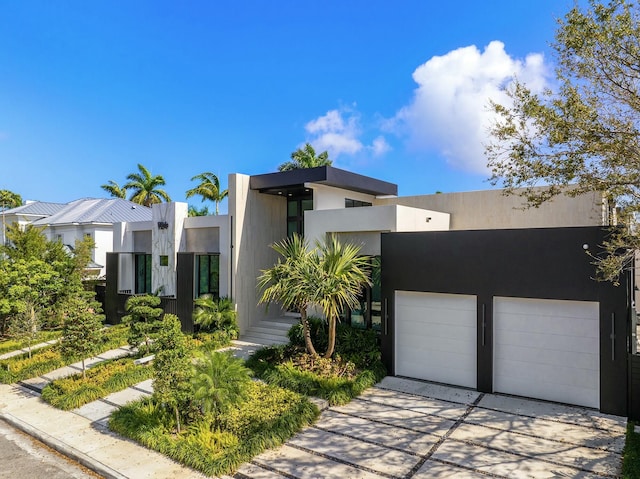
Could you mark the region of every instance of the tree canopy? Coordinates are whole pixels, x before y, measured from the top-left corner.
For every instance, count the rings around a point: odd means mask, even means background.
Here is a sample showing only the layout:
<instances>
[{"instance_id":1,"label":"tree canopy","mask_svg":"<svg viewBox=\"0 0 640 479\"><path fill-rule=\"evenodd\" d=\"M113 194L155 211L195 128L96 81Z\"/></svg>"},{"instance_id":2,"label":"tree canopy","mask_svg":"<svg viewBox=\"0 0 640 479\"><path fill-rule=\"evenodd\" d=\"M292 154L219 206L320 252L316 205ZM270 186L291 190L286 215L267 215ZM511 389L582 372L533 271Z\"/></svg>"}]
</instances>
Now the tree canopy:
<instances>
[{"instance_id":1,"label":"tree canopy","mask_svg":"<svg viewBox=\"0 0 640 479\"><path fill-rule=\"evenodd\" d=\"M594 259L600 273L600 278L616 282L621 271L628 267L640 242L634 226L640 207L640 15L636 3L626 0L613 0L606 4L591 0L587 8L575 6L561 19L552 45L557 65L555 73L556 86L537 95L526 84L516 81L506 90L512 104L491 104L498 117L491 129L492 140L485 146L493 183L503 185L508 192L522 195L530 206L536 207L560 194L575 196L593 191L602 192L617 212L622 227L615 228L604 246L608 254Z\"/></svg>"},{"instance_id":2,"label":"tree canopy","mask_svg":"<svg viewBox=\"0 0 640 479\"><path fill-rule=\"evenodd\" d=\"M310 143L306 143L303 147L291 153L291 160L281 164L278 168L279 171L287 171L297 169L301 169L312 168L322 166L331 166L333 161L328 158L328 152L325 151L316 156L315 150Z\"/></svg>"}]
</instances>

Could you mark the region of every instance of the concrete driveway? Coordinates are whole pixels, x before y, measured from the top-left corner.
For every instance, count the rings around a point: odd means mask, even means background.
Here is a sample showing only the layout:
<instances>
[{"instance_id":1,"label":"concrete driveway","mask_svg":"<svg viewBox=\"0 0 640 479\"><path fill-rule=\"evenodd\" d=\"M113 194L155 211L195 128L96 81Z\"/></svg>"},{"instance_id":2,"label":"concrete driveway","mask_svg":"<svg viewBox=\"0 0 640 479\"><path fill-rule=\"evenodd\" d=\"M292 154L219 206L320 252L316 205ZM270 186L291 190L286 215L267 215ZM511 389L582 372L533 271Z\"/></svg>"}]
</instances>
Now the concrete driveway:
<instances>
[{"instance_id":1,"label":"concrete driveway","mask_svg":"<svg viewBox=\"0 0 640 479\"><path fill-rule=\"evenodd\" d=\"M588 409L482 393L457 388L398 378L389 377L347 405L325 410L316 425L301 432L281 448L263 453L238 471L237 478L269 479L274 478L458 478L610 478L619 476L626 423L624 418L609 416Z\"/></svg>"}]
</instances>

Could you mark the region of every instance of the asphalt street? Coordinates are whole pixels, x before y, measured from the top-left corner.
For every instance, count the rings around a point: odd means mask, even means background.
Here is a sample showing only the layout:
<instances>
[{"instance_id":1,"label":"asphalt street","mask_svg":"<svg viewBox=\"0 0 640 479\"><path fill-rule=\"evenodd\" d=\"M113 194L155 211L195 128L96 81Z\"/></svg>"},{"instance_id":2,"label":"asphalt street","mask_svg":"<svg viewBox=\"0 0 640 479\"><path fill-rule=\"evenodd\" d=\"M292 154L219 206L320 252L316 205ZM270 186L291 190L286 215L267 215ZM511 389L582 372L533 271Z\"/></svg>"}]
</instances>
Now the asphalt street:
<instances>
[{"instance_id":1,"label":"asphalt street","mask_svg":"<svg viewBox=\"0 0 640 479\"><path fill-rule=\"evenodd\" d=\"M0 465L0 478L10 478L23 477L55 479L95 479L100 477L52 450L39 442L17 430L0 420Z\"/></svg>"}]
</instances>

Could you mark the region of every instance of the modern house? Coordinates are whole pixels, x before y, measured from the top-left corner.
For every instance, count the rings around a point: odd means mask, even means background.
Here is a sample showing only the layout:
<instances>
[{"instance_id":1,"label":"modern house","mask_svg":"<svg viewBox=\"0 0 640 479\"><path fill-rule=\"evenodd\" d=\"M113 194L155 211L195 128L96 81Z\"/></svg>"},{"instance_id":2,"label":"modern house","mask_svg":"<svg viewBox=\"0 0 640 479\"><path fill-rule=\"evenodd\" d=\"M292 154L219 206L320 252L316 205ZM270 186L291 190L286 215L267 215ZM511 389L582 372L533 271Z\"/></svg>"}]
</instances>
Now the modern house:
<instances>
[{"instance_id":1,"label":"modern house","mask_svg":"<svg viewBox=\"0 0 640 479\"><path fill-rule=\"evenodd\" d=\"M193 300L203 293L232 297L236 304L241 336L256 328L270 328L270 320L284 316L287 312L258 305L257 275L274 264L277 258L269 245L297 231L312 241L331 233L362 246L362 252L372 257L374 285L363 291L360 307L343 313L351 325L379 330L383 355L390 373L477 389L570 403L624 416L637 400L631 379L632 356L633 277L626 275L619 286L593 280L596 274L590 254L598 255L614 210L599 193L558 197L536 209L522 209L522 200L498 190L400 197L394 184L328 166L253 176L230 174L228 215L188 218L186 203L154 204L151 221L114 224L114 250L107 258L107 290L106 311L109 322L117 322L123 313L125 300L130 294L160 293L166 310L178 314L186 331L192 330Z\"/></svg>"},{"instance_id":2,"label":"modern house","mask_svg":"<svg viewBox=\"0 0 640 479\"><path fill-rule=\"evenodd\" d=\"M110 199L94 199L89 198L72 201L66 204L41 202L28 202L24 205L2 212L3 225L2 232L4 237L5 227L15 222L23 226L29 224L43 228L43 232L49 240L58 240L68 246L72 251L76 241L89 236L95 241L95 247L90 268L96 276L104 276L106 272L106 254L111 251L113 244L113 224L125 221L137 222L151 219L151 209L123 199L114 198Z\"/></svg>"}]
</instances>

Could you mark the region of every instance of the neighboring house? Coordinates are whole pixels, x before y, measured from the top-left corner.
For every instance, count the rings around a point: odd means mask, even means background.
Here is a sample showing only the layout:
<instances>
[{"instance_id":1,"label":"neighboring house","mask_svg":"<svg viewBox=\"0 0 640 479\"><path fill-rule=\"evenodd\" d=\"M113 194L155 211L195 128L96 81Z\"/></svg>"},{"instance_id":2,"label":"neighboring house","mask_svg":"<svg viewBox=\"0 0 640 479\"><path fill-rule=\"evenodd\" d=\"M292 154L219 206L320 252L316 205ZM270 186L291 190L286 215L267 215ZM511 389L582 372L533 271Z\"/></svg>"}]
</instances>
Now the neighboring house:
<instances>
[{"instance_id":1,"label":"neighboring house","mask_svg":"<svg viewBox=\"0 0 640 479\"><path fill-rule=\"evenodd\" d=\"M93 274L100 276L105 276L106 253L112 251L113 239L113 224L125 221L137 222L151 219L152 214L150 209L123 199L92 199L88 198L76 200L66 204L39 202L29 202L22 206L7 210L2 214L5 226L16 222L23 226L29 224L43 228L43 232L49 240L59 240L72 251L76 241L89 236L95 241L95 249L92 256L92 264L88 265Z\"/></svg>"},{"instance_id":2,"label":"neighboring house","mask_svg":"<svg viewBox=\"0 0 640 479\"><path fill-rule=\"evenodd\" d=\"M188 218L186 203L154 204L152 221L115 224L113 252L107 256L107 320L119 322L127 295L149 292L162 294L165 310L178 314L186 331L192 331L193 300L203 293L232 297L236 305L241 335L270 318L278 318L287 312L258 305L257 275L274 264L278 257L269 245L297 231L312 241L331 233L362 246L362 253L372 256L374 286L364 289L359 307L345 312L343 319L356 326L380 330L384 358L390 373L474 388L578 404L621 415L627 414L629 402L627 354L633 279L625 276L620 287L593 281L594 268L586 251L598 254L611 209L599 192L574 197L561 196L534 209L522 209L522 199L496 190L400 197L394 184L328 166L260 175L229 175L229 215Z\"/></svg>"}]
</instances>

